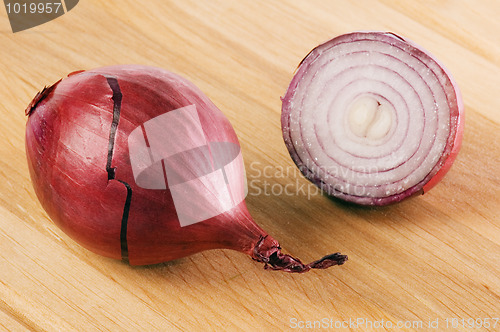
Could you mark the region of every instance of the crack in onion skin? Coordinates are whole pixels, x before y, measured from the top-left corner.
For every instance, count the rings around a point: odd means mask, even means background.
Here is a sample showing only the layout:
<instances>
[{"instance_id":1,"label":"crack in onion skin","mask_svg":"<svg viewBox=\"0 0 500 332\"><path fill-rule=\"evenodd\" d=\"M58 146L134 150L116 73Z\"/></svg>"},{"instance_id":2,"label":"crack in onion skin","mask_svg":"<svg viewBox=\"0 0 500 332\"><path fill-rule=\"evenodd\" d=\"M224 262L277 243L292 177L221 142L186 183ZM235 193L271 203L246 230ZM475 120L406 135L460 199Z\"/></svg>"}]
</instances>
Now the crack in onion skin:
<instances>
[{"instance_id":1,"label":"crack in onion skin","mask_svg":"<svg viewBox=\"0 0 500 332\"><path fill-rule=\"evenodd\" d=\"M281 253L279 243L254 222L248 211L244 200L223 213L199 222L181 227L170 189L160 190L145 189L135 182L127 141L132 131L151 119L171 111L195 104L205 137L211 142L228 142L239 147L238 139L229 121L215 105L193 84L180 76L159 68L135 65L122 65L75 72L37 94L26 110L28 117L26 128L26 150L29 169L35 192L45 210L58 227L82 246L100 255L127 261L132 265L156 264L180 258L205 250L220 248L233 249L247 254L267 267L288 272L305 272L312 268L323 268L344 263L348 257L336 254L310 264L303 264L297 259ZM244 175L243 163L227 170L224 176L230 187L243 191ZM188 165L179 163L177 171L190 172ZM178 130L173 128L172 137L177 137ZM197 165L197 160L190 158L189 163ZM220 197L212 197L215 205Z\"/></svg>"},{"instance_id":2,"label":"crack in onion skin","mask_svg":"<svg viewBox=\"0 0 500 332\"><path fill-rule=\"evenodd\" d=\"M393 33L368 31L341 35L314 48L301 62L282 100L282 111L281 122L284 141L293 160L305 177L329 195L356 204L381 206L398 202L415 195L425 193L440 181L451 167L460 149L464 126L464 107L459 89L451 75L439 61L418 45Z\"/></svg>"}]
</instances>

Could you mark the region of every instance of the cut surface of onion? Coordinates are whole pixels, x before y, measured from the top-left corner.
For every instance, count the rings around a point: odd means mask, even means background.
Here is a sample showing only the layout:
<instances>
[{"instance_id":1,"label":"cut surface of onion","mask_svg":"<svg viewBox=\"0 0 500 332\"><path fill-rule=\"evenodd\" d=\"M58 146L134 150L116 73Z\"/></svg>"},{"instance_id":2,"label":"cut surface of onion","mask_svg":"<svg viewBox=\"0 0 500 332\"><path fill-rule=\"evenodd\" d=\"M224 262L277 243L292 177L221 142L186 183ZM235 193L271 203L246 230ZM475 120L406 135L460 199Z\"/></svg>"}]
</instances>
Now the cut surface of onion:
<instances>
[{"instance_id":1,"label":"cut surface of onion","mask_svg":"<svg viewBox=\"0 0 500 332\"><path fill-rule=\"evenodd\" d=\"M463 129L463 105L458 87L449 73L433 56L414 43L391 33L379 32L356 32L337 37L313 49L301 63L282 101L282 128L284 140L292 158L306 178L318 186L328 194L346 201L364 205L385 205L397 202L413 195L426 192L438 182L450 168L460 148Z\"/></svg>"}]
</instances>

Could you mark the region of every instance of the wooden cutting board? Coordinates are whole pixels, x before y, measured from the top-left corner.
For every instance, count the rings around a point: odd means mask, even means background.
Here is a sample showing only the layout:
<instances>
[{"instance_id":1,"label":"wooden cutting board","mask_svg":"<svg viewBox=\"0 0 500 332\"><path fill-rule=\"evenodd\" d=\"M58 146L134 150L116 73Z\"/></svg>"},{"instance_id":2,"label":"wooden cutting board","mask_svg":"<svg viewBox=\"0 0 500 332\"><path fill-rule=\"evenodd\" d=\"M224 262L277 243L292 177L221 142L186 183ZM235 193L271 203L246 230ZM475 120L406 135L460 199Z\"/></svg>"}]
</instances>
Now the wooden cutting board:
<instances>
[{"instance_id":1,"label":"wooden cutting board","mask_svg":"<svg viewBox=\"0 0 500 332\"><path fill-rule=\"evenodd\" d=\"M95 330L284 330L310 326L357 330L381 330L402 325L408 330L464 330L489 325L489 330L500 330L500 180L500 33L500 4L497 0L465 1L371 1L262 1L109 1L86 0L58 19L18 33L11 32L5 8L0 9L0 282L0 328L4 330L90 331ZM131 267L122 262L104 258L83 249L54 226L38 202L31 185L24 153L24 109L38 90L73 71L123 63L138 63L162 67L181 74L199 86L230 119L241 141L249 183L248 207L256 221L280 242L285 251L309 261L337 250L349 255L349 261L340 267L298 275L267 271L245 255L227 250L213 250L156 266ZM280 100L300 60L318 44L337 35L355 30L390 30L417 42L438 57L452 72L462 90L466 108L466 128L462 151L446 178L428 194L385 208L365 208L346 205L317 194L299 174L284 147L280 130ZM310 188L292 195L264 194L264 187L279 189L286 185ZM265 171L269 176L257 176Z\"/></svg>"}]
</instances>

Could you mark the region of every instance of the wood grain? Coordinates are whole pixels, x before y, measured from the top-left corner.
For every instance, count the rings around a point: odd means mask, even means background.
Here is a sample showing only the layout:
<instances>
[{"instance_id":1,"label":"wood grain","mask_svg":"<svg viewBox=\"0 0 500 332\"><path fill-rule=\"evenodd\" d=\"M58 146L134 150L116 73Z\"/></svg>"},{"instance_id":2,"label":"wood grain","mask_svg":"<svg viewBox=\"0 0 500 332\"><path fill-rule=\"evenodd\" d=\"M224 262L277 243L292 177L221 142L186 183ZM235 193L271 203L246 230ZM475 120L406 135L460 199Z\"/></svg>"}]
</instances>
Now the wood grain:
<instances>
[{"instance_id":1,"label":"wood grain","mask_svg":"<svg viewBox=\"0 0 500 332\"><path fill-rule=\"evenodd\" d=\"M297 322L316 321L340 322L359 319L367 321L418 322L405 330L430 330L428 322L438 320L440 330L444 330L446 318L500 318L500 99L498 95L500 83L500 4L497 0L403 1L390 0L368 1L260 1L110 1L86 0L56 20L23 32L11 33L4 6L0 11L0 246L0 329L9 331L100 330L288 330ZM337 250L349 255L349 261L341 267L299 275L269 272L243 254L225 250L207 251L184 259L154 266L134 267L87 252L55 227L39 204L31 186L24 153L24 109L38 90L73 71L120 63L139 63L164 67L188 78L201 88L230 119L241 141L250 187L247 202L254 219L280 241L285 250L308 261ZM295 169L283 143L280 130L280 100L300 60L318 43L352 30L388 30L408 37L432 52L451 70L462 91L466 107L466 127L463 148L447 177L427 195L385 208L364 208L343 204L317 194ZM286 185L307 189L292 195L263 194L265 186L279 189ZM363 324L358 330L381 330ZM470 330L461 323L455 331ZM257 176L265 171L270 177Z\"/></svg>"}]
</instances>

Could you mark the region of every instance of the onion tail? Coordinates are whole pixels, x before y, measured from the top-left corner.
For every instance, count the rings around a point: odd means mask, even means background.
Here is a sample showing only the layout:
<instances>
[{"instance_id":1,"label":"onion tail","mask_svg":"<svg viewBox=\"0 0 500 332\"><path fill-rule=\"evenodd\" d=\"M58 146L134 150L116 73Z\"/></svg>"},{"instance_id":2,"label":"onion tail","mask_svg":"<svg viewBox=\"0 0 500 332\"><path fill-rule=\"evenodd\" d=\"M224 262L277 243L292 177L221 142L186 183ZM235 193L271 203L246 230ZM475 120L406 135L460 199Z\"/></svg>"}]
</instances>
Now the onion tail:
<instances>
[{"instance_id":1,"label":"onion tail","mask_svg":"<svg viewBox=\"0 0 500 332\"><path fill-rule=\"evenodd\" d=\"M299 259L293 257L287 254L282 254L280 245L271 237L262 235L252 253L252 258L257 261L265 263L264 269L279 270L286 272L302 273L310 270L311 269L325 269L332 266L344 264L347 260L347 256L339 253L330 254L320 259L307 264L302 263Z\"/></svg>"}]
</instances>

